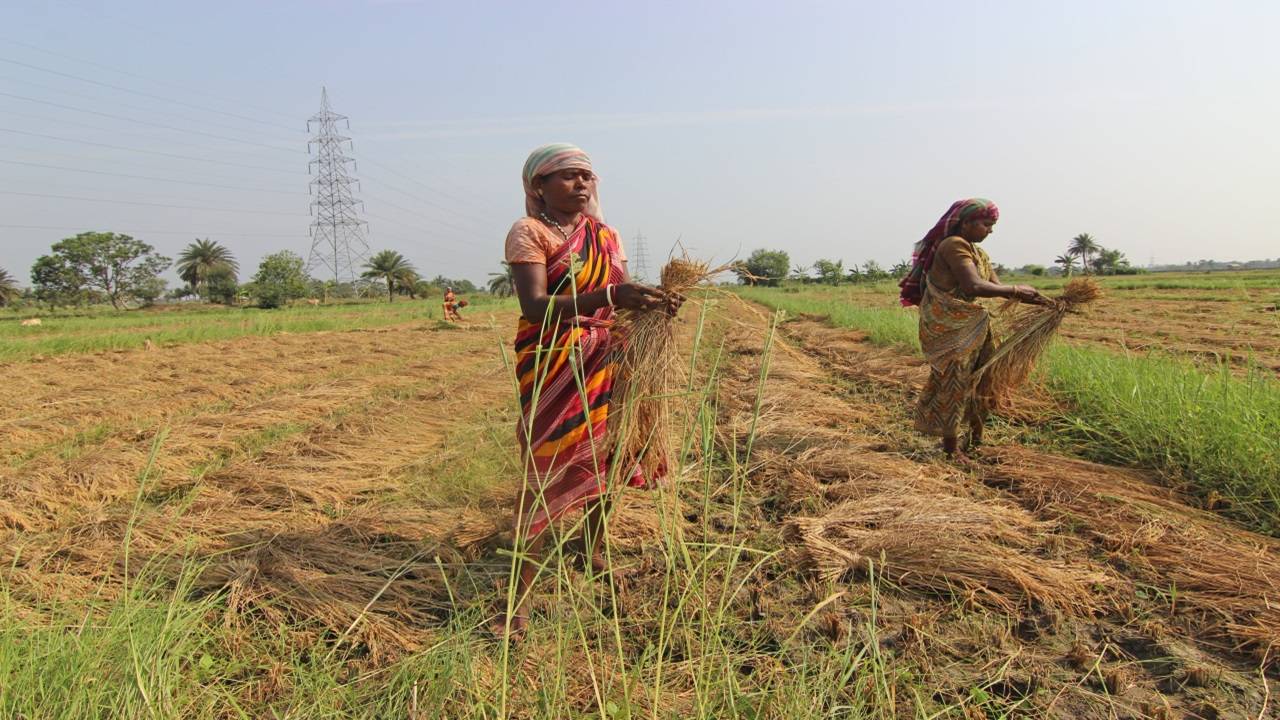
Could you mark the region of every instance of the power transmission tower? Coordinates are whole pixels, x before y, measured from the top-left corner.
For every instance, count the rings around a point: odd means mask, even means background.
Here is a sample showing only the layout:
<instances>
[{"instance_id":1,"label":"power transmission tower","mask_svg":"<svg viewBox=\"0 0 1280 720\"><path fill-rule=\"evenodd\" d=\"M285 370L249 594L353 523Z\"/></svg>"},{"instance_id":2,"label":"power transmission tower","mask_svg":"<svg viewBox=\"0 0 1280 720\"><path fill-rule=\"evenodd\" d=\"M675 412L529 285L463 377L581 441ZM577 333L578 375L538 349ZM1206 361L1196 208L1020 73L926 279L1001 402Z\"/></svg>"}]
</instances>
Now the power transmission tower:
<instances>
[{"instance_id":1,"label":"power transmission tower","mask_svg":"<svg viewBox=\"0 0 1280 720\"><path fill-rule=\"evenodd\" d=\"M306 122L309 133L315 123L315 134L308 142L308 152L315 145L317 158L309 162L308 171L315 174L308 187L312 196L311 213L314 219L310 227L312 242L306 268L310 274L322 269L338 283L356 281L359 275L358 267L365 260L369 248L365 236L368 224L357 215L357 204L363 211L363 203L354 198L352 187L359 183L348 171L348 164L355 170L355 160L343 151L353 148L350 138L339 134L336 125L340 120L349 128L349 118L331 111L326 90L322 88L321 109Z\"/></svg>"},{"instance_id":2,"label":"power transmission tower","mask_svg":"<svg viewBox=\"0 0 1280 720\"><path fill-rule=\"evenodd\" d=\"M648 282L648 262L647 249L645 241L645 237L642 233L638 233L633 240L632 249L629 255L629 273L632 279L639 282Z\"/></svg>"}]
</instances>

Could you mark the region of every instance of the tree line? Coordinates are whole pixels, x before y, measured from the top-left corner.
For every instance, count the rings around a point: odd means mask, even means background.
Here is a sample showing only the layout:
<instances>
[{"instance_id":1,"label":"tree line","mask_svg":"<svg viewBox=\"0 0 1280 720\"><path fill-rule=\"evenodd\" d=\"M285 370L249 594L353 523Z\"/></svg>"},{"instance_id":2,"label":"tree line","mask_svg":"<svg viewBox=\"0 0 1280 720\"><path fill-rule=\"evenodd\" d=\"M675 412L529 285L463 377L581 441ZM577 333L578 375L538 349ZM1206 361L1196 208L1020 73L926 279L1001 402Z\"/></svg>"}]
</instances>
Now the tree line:
<instances>
[{"instance_id":1,"label":"tree line","mask_svg":"<svg viewBox=\"0 0 1280 720\"><path fill-rule=\"evenodd\" d=\"M149 305L161 299L180 300L188 298L229 305L255 304L264 308L276 308L302 298L328 299L361 297L384 291L389 302L399 295L413 299L432 295L449 286L464 294L479 291L469 280L443 277L424 279L403 254L390 250L379 251L364 263L359 282L338 282L310 277L300 256L288 250L265 256L248 282L239 281L240 265L228 248L211 239L196 239L185 247L176 262L156 252L155 247L128 235L111 232L87 232L53 243L48 254L40 256L31 267L31 287L23 292L14 276L0 268L0 306L30 301L56 306L109 303L118 310L133 304ZM184 285L169 290L161 274L173 266Z\"/></svg>"},{"instance_id":2,"label":"tree line","mask_svg":"<svg viewBox=\"0 0 1280 720\"><path fill-rule=\"evenodd\" d=\"M801 265L792 266L789 254L782 250L757 249L747 260L737 264L734 270L742 284L750 285L776 286L785 281L833 285L848 283L875 282L904 276L910 270L910 264L904 261L895 264L886 270L877 261L869 260L859 266L854 264L846 268L843 260L819 259L809 266Z\"/></svg>"},{"instance_id":3,"label":"tree line","mask_svg":"<svg viewBox=\"0 0 1280 720\"><path fill-rule=\"evenodd\" d=\"M812 264L792 266L789 254L784 250L756 249L748 259L736 265L735 271L741 283L747 285L777 286L785 281L806 284L839 285L845 283L877 282L892 279L901 279L910 271L911 263L903 259L886 269L876 261L870 259L861 265L854 264L846 267L843 260L819 259ZM1102 247L1090 234L1084 233L1073 238L1066 251L1055 260L1054 272L1069 277L1079 269L1087 274L1108 275L1136 274L1143 271L1133 266L1122 251ZM1017 269L1021 274L1044 275L1050 271L1043 265L1030 264ZM997 264L993 267L999 275L1007 274L1008 268Z\"/></svg>"}]
</instances>

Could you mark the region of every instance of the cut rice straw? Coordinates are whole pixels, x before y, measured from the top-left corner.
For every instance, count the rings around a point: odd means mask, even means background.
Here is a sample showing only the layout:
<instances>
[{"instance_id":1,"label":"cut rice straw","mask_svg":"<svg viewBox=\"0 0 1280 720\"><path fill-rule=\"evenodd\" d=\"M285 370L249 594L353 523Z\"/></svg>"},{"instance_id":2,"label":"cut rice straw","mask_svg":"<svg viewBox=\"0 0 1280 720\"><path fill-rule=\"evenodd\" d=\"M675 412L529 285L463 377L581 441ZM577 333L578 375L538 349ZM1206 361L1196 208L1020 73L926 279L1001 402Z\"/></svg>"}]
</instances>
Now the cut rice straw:
<instances>
[{"instance_id":1,"label":"cut rice straw","mask_svg":"<svg viewBox=\"0 0 1280 720\"><path fill-rule=\"evenodd\" d=\"M617 327L624 340L618 363L618 372L613 397L621 399L620 423L612 424L610 446L618 449L619 457L636 459L646 479L651 480L665 475L673 468L670 436L669 399L679 386L682 369L674 331L674 317L663 308L649 310L622 310L618 312ZM669 261L661 270L659 288L682 295L732 266L711 267L709 263L693 259L684 254Z\"/></svg>"},{"instance_id":2,"label":"cut rice straw","mask_svg":"<svg viewBox=\"0 0 1280 720\"><path fill-rule=\"evenodd\" d=\"M1028 379L1042 353L1046 349L1066 315L1080 310L1085 305L1102 297L1102 289L1093 278L1083 277L1067 281L1062 294L1045 305L1027 305L1012 311L1007 323L1008 335L988 360L976 371L980 375L986 373L983 382L996 406L1007 406L1012 393ZM1011 300L1005 307L1016 302Z\"/></svg>"}]
</instances>

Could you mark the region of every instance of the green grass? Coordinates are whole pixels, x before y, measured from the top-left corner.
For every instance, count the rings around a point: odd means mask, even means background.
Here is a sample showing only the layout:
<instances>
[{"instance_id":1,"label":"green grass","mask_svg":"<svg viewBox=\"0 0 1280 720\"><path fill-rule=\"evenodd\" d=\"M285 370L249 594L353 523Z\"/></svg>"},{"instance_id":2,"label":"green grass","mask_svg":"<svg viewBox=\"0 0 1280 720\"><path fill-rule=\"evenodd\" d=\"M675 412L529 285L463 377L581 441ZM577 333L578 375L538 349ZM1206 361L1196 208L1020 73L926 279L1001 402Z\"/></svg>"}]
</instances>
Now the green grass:
<instances>
[{"instance_id":1,"label":"green grass","mask_svg":"<svg viewBox=\"0 0 1280 720\"><path fill-rule=\"evenodd\" d=\"M438 298L417 301L369 302L312 307L304 305L274 310L204 306L148 309L113 312L97 311L86 314L56 314L43 317L41 326L22 327L17 316L0 321L0 361L17 361L39 356L141 348L147 339L160 346L201 342L220 341L249 336L374 328L411 322L439 320L441 313ZM463 314L470 322L478 322L481 313L514 307L514 300L477 296Z\"/></svg>"},{"instance_id":2,"label":"green grass","mask_svg":"<svg viewBox=\"0 0 1280 720\"><path fill-rule=\"evenodd\" d=\"M746 287L735 290L742 296L777 310L784 310L792 314L805 314L829 318L832 323L840 327L854 328L866 333L872 342L879 345L919 348L917 318L915 311L879 306L870 306L856 297L866 291L857 286L830 288L786 288L782 289ZM887 285L882 283L872 287Z\"/></svg>"},{"instance_id":3,"label":"green grass","mask_svg":"<svg viewBox=\"0 0 1280 720\"><path fill-rule=\"evenodd\" d=\"M1177 487L1187 486L1203 496L1215 492L1228 501L1225 512L1262 532L1280 536L1280 383L1263 370L1235 377L1226 366L1208 372L1191 359L1167 354L1129 355L1102 349L1054 344L1038 373L1054 394L1068 401L1067 408L1052 424L1054 435L1084 457L1115 464L1156 469ZM918 351L917 312L882 306L869 307L848 288L805 288L793 293L783 289L743 288L742 296L789 313L826 316L833 325L865 331L873 343Z\"/></svg>"}]
</instances>

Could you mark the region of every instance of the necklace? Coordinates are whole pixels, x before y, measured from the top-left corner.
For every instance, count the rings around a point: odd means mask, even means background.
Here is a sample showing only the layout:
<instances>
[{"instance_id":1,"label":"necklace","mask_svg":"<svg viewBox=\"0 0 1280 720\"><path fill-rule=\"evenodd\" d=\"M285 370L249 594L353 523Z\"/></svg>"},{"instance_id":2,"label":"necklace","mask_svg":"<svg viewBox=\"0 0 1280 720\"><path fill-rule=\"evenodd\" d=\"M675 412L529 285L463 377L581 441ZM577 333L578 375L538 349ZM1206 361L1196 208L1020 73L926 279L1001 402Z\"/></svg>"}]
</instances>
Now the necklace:
<instances>
[{"instance_id":1,"label":"necklace","mask_svg":"<svg viewBox=\"0 0 1280 720\"><path fill-rule=\"evenodd\" d=\"M546 223L552 226L559 231L562 236L568 241L570 237L569 233L565 231L563 227L557 222L547 215L548 214L544 211L540 213L540 218Z\"/></svg>"}]
</instances>

